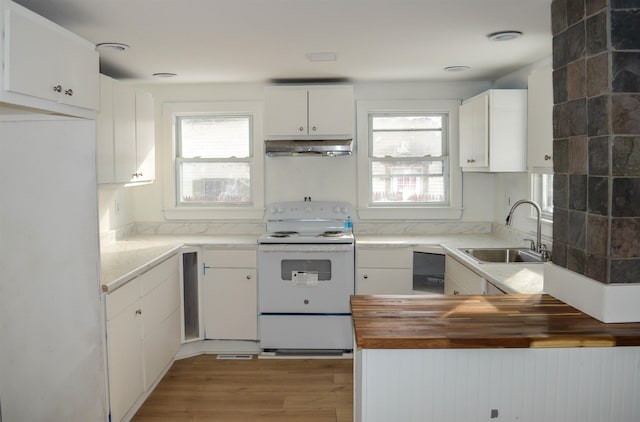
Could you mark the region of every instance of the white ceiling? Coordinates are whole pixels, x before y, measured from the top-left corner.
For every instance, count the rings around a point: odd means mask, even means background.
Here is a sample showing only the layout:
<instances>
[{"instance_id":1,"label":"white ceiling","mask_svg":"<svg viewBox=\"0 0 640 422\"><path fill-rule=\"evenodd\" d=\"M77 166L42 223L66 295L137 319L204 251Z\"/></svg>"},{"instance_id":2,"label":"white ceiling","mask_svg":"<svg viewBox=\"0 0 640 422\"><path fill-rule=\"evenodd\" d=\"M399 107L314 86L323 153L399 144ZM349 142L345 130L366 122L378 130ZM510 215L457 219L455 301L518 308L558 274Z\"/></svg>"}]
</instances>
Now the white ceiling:
<instances>
[{"instance_id":1,"label":"white ceiling","mask_svg":"<svg viewBox=\"0 0 640 422\"><path fill-rule=\"evenodd\" d=\"M446 80L493 80L507 73L551 55L550 0L134 0L16 0L21 4L95 43L120 42L132 46L125 52L100 52L102 72L120 78L153 83L152 73L171 72L179 75L170 82L261 82L284 79L345 79L356 81ZM485 35L502 30L516 30L524 32L523 38L507 42L489 42ZM309 62L306 54L332 52L337 54L336 62ZM471 70L455 73L443 71L444 66L469 65Z\"/></svg>"}]
</instances>

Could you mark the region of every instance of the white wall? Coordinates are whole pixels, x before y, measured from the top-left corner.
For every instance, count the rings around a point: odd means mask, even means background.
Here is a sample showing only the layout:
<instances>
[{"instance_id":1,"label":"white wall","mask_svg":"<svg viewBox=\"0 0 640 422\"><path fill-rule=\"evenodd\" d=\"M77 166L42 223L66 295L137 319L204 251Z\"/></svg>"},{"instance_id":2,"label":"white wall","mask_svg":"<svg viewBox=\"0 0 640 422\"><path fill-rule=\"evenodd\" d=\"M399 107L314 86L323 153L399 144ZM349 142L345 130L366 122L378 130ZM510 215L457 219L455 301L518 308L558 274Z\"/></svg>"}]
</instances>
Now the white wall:
<instances>
[{"instance_id":1,"label":"white wall","mask_svg":"<svg viewBox=\"0 0 640 422\"><path fill-rule=\"evenodd\" d=\"M153 185L127 188L100 190L100 217L102 231L118 228L133 221L156 222L165 221L162 213L163 195L163 185L168 175L163 174L164 136L162 122L162 107L165 102L263 100L263 84L211 84L183 85L167 84L163 85L143 85L139 87L152 93L155 101L156 117L156 180ZM265 203L289 200L300 200L309 195L315 200L338 200L356 203L356 157L265 157ZM452 99L461 100L489 88L490 81L458 83L432 82L378 83L354 83L355 100L408 99ZM464 211L462 221L491 221L494 216L495 176L483 174L464 174ZM116 200L120 211L116 213Z\"/></svg>"}]
</instances>

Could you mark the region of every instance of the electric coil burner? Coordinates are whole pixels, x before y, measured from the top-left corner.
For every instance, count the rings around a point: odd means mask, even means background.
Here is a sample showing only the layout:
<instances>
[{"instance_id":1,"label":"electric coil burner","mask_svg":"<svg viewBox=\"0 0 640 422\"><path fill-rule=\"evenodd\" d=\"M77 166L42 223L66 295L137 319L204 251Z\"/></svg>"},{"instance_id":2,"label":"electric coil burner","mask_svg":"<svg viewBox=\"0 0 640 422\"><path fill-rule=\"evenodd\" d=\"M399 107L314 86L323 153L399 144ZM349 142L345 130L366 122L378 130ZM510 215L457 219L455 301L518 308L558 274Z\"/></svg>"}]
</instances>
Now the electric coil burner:
<instances>
[{"instance_id":1,"label":"electric coil burner","mask_svg":"<svg viewBox=\"0 0 640 422\"><path fill-rule=\"evenodd\" d=\"M342 354L353 349L353 338L349 299L354 292L355 279L354 268L354 239L349 227L345 229L345 221L350 220L351 208L349 204L338 202L307 202L290 202L273 204L267 208L267 232L259 238L258 257L259 315L261 347L263 353L286 354Z\"/></svg>"}]
</instances>

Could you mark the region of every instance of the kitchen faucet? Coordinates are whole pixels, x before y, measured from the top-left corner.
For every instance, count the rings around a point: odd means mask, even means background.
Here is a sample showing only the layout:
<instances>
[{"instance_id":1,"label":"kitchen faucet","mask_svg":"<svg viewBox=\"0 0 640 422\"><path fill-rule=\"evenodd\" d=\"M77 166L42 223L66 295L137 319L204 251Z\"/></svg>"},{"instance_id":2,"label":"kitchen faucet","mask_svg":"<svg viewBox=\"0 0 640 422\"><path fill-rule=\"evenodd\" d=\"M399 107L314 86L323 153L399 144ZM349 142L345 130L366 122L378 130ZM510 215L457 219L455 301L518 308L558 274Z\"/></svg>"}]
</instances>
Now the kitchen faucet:
<instances>
[{"instance_id":1,"label":"kitchen faucet","mask_svg":"<svg viewBox=\"0 0 640 422\"><path fill-rule=\"evenodd\" d=\"M523 199L514 203L509 212L506 218L506 222L507 226L511 226L512 216L515 210L519 205L527 203L533 206L537 213L537 226L535 246L532 241L532 249L539 253L544 261L547 261L549 258L549 253L545 245L541 241L541 220L542 212L540 206L534 201Z\"/></svg>"}]
</instances>

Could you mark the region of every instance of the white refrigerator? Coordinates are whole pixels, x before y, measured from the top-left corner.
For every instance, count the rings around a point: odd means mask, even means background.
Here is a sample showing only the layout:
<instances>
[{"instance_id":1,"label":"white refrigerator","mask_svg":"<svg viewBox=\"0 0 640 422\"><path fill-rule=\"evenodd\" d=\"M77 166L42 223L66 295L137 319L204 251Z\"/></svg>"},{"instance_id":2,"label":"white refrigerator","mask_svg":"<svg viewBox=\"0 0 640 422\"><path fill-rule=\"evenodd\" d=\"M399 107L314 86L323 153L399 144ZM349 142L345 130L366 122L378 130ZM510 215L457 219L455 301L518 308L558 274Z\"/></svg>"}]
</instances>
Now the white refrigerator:
<instances>
[{"instance_id":1,"label":"white refrigerator","mask_svg":"<svg viewBox=\"0 0 640 422\"><path fill-rule=\"evenodd\" d=\"M99 277L99 241L95 149L95 121L53 116L20 116L16 119L0 114L0 422L25 421L105 421L108 417L106 389L104 320Z\"/></svg>"}]
</instances>

